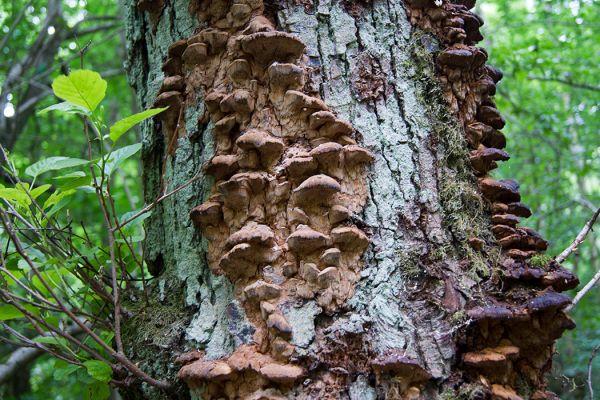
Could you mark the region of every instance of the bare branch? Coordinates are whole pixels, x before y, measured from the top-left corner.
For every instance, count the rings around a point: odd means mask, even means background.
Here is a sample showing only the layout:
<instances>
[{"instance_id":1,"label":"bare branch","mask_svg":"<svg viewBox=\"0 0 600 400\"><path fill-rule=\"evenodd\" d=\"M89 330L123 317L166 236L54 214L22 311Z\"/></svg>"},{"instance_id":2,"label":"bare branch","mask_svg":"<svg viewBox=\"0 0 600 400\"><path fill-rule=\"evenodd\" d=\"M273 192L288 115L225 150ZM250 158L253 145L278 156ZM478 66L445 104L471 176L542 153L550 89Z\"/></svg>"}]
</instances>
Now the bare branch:
<instances>
[{"instance_id":1,"label":"bare branch","mask_svg":"<svg viewBox=\"0 0 600 400\"><path fill-rule=\"evenodd\" d=\"M112 29L117 28L122 24L119 23L112 23L108 24L100 25L83 29L71 31L66 38L68 39L80 37L91 34Z\"/></svg>"},{"instance_id":2,"label":"bare branch","mask_svg":"<svg viewBox=\"0 0 600 400\"><path fill-rule=\"evenodd\" d=\"M592 279L580 290L573 299L571 303L565 309L566 313L567 312L571 311L580 300L591 290L600 279L600 270L596 272L596 273Z\"/></svg>"},{"instance_id":3,"label":"bare branch","mask_svg":"<svg viewBox=\"0 0 600 400\"><path fill-rule=\"evenodd\" d=\"M600 87L587 84L583 83L574 82L566 79L550 77L528 76L528 79L541 81L548 82L553 82L562 84L570 86L575 88L594 91L600 91Z\"/></svg>"},{"instance_id":4,"label":"bare branch","mask_svg":"<svg viewBox=\"0 0 600 400\"><path fill-rule=\"evenodd\" d=\"M176 193L182 190L196 181L202 177L202 174L197 174L189 180L183 184L177 187L173 190L159 197L154 201L132 216L113 229L119 229L123 227L139 217L144 214L150 211L157 205L164 200Z\"/></svg>"},{"instance_id":5,"label":"bare branch","mask_svg":"<svg viewBox=\"0 0 600 400\"><path fill-rule=\"evenodd\" d=\"M579 233L573 243L555 258L558 263L562 263L570 254L577 250L577 248L585 239L587 235L592 228L597 219L600 214L600 207L595 212L592 218L587 222L583 228Z\"/></svg>"},{"instance_id":6,"label":"bare branch","mask_svg":"<svg viewBox=\"0 0 600 400\"><path fill-rule=\"evenodd\" d=\"M588 388L590 395L590 400L594 399L593 383L592 376L592 369L593 361L597 353L600 349L600 344L598 344L592 351L591 355L588 362L588 373L587 382Z\"/></svg>"},{"instance_id":7,"label":"bare branch","mask_svg":"<svg viewBox=\"0 0 600 400\"><path fill-rule=\"evenodd\" d=\"M21 347L12 352L5 363L0 365L0 385L1 385L7 382L20 370L45 352L41 347ZM75 326L68 328L69 334L76 335L81 333L80 327ZM43 336L48 336L51 334L49 333Z\"/></svg>"}]
</instances>

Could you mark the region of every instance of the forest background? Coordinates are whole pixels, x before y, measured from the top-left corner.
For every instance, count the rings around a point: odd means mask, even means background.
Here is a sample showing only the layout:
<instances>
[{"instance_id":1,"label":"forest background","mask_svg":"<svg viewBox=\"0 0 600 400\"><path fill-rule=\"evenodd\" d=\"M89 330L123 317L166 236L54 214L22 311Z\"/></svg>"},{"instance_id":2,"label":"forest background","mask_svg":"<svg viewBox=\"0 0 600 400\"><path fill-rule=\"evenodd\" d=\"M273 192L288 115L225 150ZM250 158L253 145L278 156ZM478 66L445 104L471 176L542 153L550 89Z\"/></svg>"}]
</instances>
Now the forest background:
<instances>
[{"instance_id":1,"label":"forest background","mask_svg":"<svg viewBox=\"0 0 600 400\"><path fill-rule=\"evenodd\" d=\"M487 0L479 2L476 12L485 19L483 45L489 53L490 62L505 72L496 97L499 108L507 120L508 151L514 159L497 170L496 177L512 177L521 183L524 201L535 213L526 223L551 241L549 255L556 255L566 248L600 204L600 0ZM126 49L124 29L119 4L100 0L41 1L37 0L2 0L0 8L0 139L5 147L12 148L11 157L18 169L23 169L38 160L53 156L85 157L86 143L78 117L67 118L49 113L37 116L37 111L56 102L50 87L52 80L61 73L81 66L81 50L85 49L82 66L99 72L108 82L107 97L102 104L110 124L139 110L125 74ZM578 326L559 340L549 383L561 399L584 399L587 391L588 365L593 351L600 343L600 289L596 287L578 304L572 314ZM19 379L0 387L0 398L37 399L77 399L82 395L75 374L57 382L54 375L56 360L43 355L21 372ZM115 178L124 189L115 194L117 209L136 209L143 206L138 160L131 158L122 165ZM600 234L592 232L566 266L577 273L583 285L600 269ZM87 220L100 213L89 199L90 194L82 191L72 203L70 212L74 220ZM600 356L591 362L596 371L594 382L596 393L600 392ZM0 343L0 365L15 348L10 344ZM122 139L125 144L140 142L139 132L131 132ZM12 319L6 322L19 331L19 319ZM102 219L96 218L98 226L89 229L102 229ZM24 66L16 75L14 68L18 63ZM18 397L10 397L8 393L19 393ZM37 48L40 38L45 45Z\"/></svg>"}]
</instances>

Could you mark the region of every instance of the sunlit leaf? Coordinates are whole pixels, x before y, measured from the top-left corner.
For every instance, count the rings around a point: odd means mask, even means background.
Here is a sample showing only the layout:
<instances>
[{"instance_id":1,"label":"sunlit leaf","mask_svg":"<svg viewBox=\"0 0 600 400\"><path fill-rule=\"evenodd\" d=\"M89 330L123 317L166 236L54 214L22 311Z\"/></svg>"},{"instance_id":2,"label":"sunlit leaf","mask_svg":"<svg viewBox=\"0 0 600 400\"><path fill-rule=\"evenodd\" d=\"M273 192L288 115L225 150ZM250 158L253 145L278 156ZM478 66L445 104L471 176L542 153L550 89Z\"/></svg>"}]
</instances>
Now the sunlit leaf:
<instances>
[{"instance_id":1,"label":"sunlit leaf","mask_svg":"<svg viewBox=\"0 0 600 400\"><path fill-rule=\"evenodd\" d=\"M14 188L0 188L0 198L7 201L12 204L17 204L21 206L26 207L30 205L31 201L30 197L26 193L21 190Z\"/></svg>"},{"instance_id":2,"label":"sunlit leaf","mask_svg":"<svg viewBox=\"0 0 600 400\"><path fill-rule=\"evenodd\" d=\"M53 81L52 86L54 92L57 97L93 112L105 96L107 82L101 78L100 74L94 71L86 70L74 70L68 75L62 75L58 77Z\"/></svg>"},{"instance_id":3,"label":"sunlit leaf","mask_svg":"<svg viewBox=\"0 0 600 400\"><path fill-rule=\"evenodd\" d=\"M55 192L44 202L43 207L43 209L46 209L57 204L60 201L66 198L72 196L75 192L76 194L75 190L70 189L72 190L60 191Z\"/></svg>"},{"instance_id":4,"label":"sunlit leaf","mask_svg":"<svg viewBox=\"0 0 600 400\"><path fill-rule=\"evenodd\" d=\"M44 184L31 190L30 194L33 199L35 199L44 193L49 189L50 189L52 185L48 184Z\"/></svg>"},{"instance_id":5,"label":"sunlit leaf","mask_svg":"<svg viewBox=\"0 0 600 400\"><path fill-rule=\"evenodd\" d=\"M15 307L10 305L6 305L4 306L0 306L0 321L3 321L15 319L19 318L23 316L22 312Z\"/></svg>"},{"instance_id":6,"label":"sunlit leaf","mask_svg":"<svg viewBox=\"0 0 600 400\"><path fill-rule=\"evenodd\" d=\"M9 320L21 318L25 315L13 305L3 305L1 306L0 307L0 321L4 321Z\"/></svg>"},{"instance_id":7,"label":"sunlit leaf","mask_svg":"<svg viewBox=\"0 0 600 400\"><path fill-rule=\"evenodd\" d=\"M163 108L149 109L139 113L132 115L121 120L115 123L114 125L110 127L110 139L115 142L125 133L134 126L144 120L160 113L167 109L168 107Z\"/></svg>"}]
</instances>

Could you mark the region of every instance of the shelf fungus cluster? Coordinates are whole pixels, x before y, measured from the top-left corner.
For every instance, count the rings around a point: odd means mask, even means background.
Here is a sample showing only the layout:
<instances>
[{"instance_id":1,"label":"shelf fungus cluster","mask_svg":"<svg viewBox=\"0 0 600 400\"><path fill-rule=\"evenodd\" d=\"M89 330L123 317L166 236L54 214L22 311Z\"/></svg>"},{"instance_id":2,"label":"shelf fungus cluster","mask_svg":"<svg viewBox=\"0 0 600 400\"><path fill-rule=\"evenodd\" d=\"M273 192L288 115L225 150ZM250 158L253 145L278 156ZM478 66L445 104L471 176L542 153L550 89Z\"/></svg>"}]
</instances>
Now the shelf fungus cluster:
<instances>
[{"instance_id":1,"label":"shelf fungus cluster","mask_svg":"<svg viewBox=\"0 0 600 400\"><path fill-rule=\"evenodd\" d=\"M532 399L552 399L554 395L546 391L542 374L550 367L553 343L565 330L574 327L573 322L561 310L569 301L569 297L556 293L575 287L578 283L577 278L554 262L547 263L543 268L534 266L530 259L546 249L548 244L540 235L531 229L518 226L520 219L531 216L529 208L520 202L519 186L514 180L495 180L487 174L497 167L497 162L509 160L509 156L504 150L507 141L501 131L506 122L497 109L493 99L498 81L503 77L498 69L485 64L488 57L485 50L475 45L483 38L479 29L483 24L482 19L469 10L475 6L475 0L438 1L430 0L405 0L412 24L436 35L442 44L442 49L437 57L438 75L448 107L463 125L470 152L470 161L482 195L490 203L492 232L503 252L502 271L504 278L502 294L489 295L483 305L470 309L469 314L473 322L462 343L462 361L466 376L482 383L493 399L522 399L514 388L523 383L534 388ZM483 240L473 237L470 242L475 249L481 250ZM522 291L523 286L533 290Z\"/></svg>"},{"instance_id":2,"label":"shelf fungus cluster","mask_svg":"<svg viewBox=\"0 0 600 400\"><path fill-rule=\"evenodd\" d=\"M180 134L183 110L202 98L206 112L199 122L212 127L215 154L206 166L206 173L214 178L214 187L208 199L190 211L191 220L208 242L207 261L213 273L226 275L234 285L236 295L254 327L253 342L239 346L229 357L217 360L206 359L199 354L186 354L180 360L184 365L178 374L191 386L204 386L204 398L275 398L304 377L307 372L296 360L293 331L282 306L313 299L326 313L335 311L352 295L360 274L361 258L369 243L367 235L351 222L352 215L361 211L366 199L366 173L373 156L353 139L354 129L349 123L338 118L321 99L305 91L305 45L293 35L276 30L273 23L264 16L262 1L254 0L192 2L192 11L209 27L171 45L163 69L166 76L156 101L157 105L170 105L169 111L162 116L164 134L172 144Z\"/></svg>"}]
</instances>

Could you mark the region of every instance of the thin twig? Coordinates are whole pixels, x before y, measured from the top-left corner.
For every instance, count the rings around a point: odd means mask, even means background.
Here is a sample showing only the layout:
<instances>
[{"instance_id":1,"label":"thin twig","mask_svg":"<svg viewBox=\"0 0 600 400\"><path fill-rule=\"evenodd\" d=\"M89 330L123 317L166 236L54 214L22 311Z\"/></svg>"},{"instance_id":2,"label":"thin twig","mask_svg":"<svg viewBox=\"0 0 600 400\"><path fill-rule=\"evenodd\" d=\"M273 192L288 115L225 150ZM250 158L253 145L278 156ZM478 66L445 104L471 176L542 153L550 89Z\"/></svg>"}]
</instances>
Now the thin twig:
<instances>
[{"instance_id":1,"label":"thin twig","mask_svg":"<svg viewBox=\"0 0 600 400\"><path fill-rule=\"evenodd\" d=\"M558 263L562 263L570 254L574 252L577 248L585 239L587 235L592 228L597 219L600 214L600 207L595 212L593 216L585 225L571 245L564 250L563 252L558 255L555 259Z\"/></svg>"},{"instance_id":2,"label":"thin twig","mask_svg":"<svg viewBox=\"0 0 600 400\"><path fill-rule=\"evenodd\" d=\"M150 211L157 205L164 200L180 191L184 189L199 179L204 175L198 173L188 181L169 192L159 197L154 201L116 227L113 229L119 229L125 226L142 215Z\"/></svg>"},{"instance_id":3,"label":"thin twig","mask_svg":"<svg viewBox=\"0 0 600 400\"><path fill-rule=\"evenodd\" d=\"M571 303L565 309L566 313L567 312L571 311L580 300L591 290L600 279L600 269L589 282L576 294Z\"/></svg>"},{"instance_id":4,"label":"thin twig","mask_svg":"<svg viewBox=\"0 0 600 400\"><path fill-rule=\"evenodd\" d=\"M592 371L593 361L597 354L597 353L600 349L600 344L598 344L592 351L588 363L588 374L587 381L588 389L590 393L590 400L594 399L593 383L592 376Z\"/></svg>"},{"instance_id":5,"label":"thin twig","mask_svg":"<svg viewBox=\"0 0 600 400\"><path fill-rule=\"evenodd\" d=\"M548 77L533 76L529 75L527 79L548 82L554 82L569 86L580 89L588 90L593 91L600 91L600 87L588 84L578 82L574 82L570 80L559 78L552 77L548 78Z\"/></svg>"}]
</instances>

